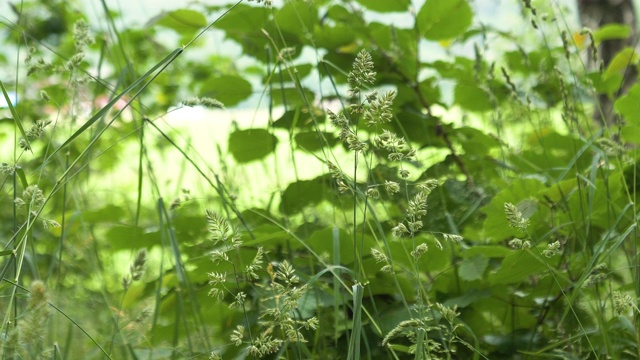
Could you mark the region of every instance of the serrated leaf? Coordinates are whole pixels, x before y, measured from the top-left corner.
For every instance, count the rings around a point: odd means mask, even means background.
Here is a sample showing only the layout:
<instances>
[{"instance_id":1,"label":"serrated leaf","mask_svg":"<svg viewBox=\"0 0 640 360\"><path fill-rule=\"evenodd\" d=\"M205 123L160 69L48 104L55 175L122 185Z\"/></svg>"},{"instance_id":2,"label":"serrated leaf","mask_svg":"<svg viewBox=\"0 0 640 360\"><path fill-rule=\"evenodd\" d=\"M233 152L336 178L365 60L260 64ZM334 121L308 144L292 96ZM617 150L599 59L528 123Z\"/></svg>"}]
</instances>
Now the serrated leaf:
<instances>
[{"instance_id":1,"label":"serrated leaf","mask_svg":"<svg viewBox=\"0 0 640 360\"><path fill-rule=\"evenodd\" d=\"M459 269L459 276L464 280L469 281L478 280L482 279L484 273L489 263L489 259L487 257L480 255L475 256L463 259Z\"/></svg>"},{"instance_id":2,"label":"serrated leaf","mask_svg":"<svg viewBox=\"0 0 640 360\"><path fill-rule=\"evenodd\" d=\"M277 143L277 138L266 129L248 129L244 130L236 130L230 134L228 143L229 151L237 162L241 163L245 163L261 159L273 152L275 150Z\"/></svg>"},{"instance_id":3,"label":"serrated leaf","mask_svg":"<svg viewBox=\"0 0 640 360\"><path fill-rule=\"evenodd\" d=\"M471 25L473 16L472 10L467 0L427 0L420 10L416 18L417 26L422 36L429 40L438 41L454 38L464 33L467 28Z\"/></svg>"},{"instance_id":4,"label":"serrated leaf","mask_svg":"<svg viewBox=\"0 0 640 360\"><path fill-rule=\"evenodd\" d=\"M208 79L201 89L200 94L203 97L210 97L218 100L227 106L232 106L237 104L248 97L252 94L252 86L248 81L241 77L230 75L221 75Z\"/></svg>"}]
</instances>

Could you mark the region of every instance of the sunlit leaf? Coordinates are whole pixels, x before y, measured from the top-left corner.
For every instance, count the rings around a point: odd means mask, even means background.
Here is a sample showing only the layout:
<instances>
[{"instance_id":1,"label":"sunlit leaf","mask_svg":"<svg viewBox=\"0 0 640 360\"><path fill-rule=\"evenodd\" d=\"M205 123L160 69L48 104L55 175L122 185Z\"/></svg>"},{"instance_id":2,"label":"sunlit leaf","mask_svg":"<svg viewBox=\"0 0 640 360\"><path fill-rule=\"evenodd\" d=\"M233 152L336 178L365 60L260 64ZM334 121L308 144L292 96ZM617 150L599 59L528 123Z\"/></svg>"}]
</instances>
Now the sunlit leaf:
<instances>
[{"instance_id":1,"label":"sunlit leaf","mask_svg":"<svg viewBox=\"0 0 640 360\"><path fill-rule=\"evenodd\" d=\"M162 13L150 21L152 23L175 30L178 33L188 35L193 33L206 26L207 22L203 14L197 11L188 9L180 9L169 12Z\"/></svg>"},{"instance_id":2,"label":"sunlit leaf","mask_svg":"<svg viewBox=\"0 0 640 360\"><path fill-rule=\"evenodd\" d=\"M636 65L638 62L638 56L634 49L630 47L626 47L615 55L608 65L603 75L603 78L606 79L616 74L620 73L625 72L628 67Z\"/></svg>"},{"instance_id":3,"label":"sunlit leaf","mask_svg":"<svg viewBox=\"0 0 640 360\"><path fill-rule=\"evenodd\" d=\"M628 38L631 32L630 26L625 24L610 23L603 26L593 32L593 37L597 44L605 40L620 39L624 39Z\"/></svg>"},{"instance_id":4,"label":"sunlit leaf","mask_svg":"<svg viewBox=\"0 0 640 360\"><path fill-rule=\"evenodd\" d=\"M411 3L411 0L357 0L360 4L370 10L383 13L390 12L397 12L406 11Z\"/></svg>"},{"instance_id":5,"label":"sunlit leaf","mask_svg":"<svg viewBox=\"0 0 640 360\"><path fill-rule=\"evenodd\" d=\"M636 83L631 88L628 93L617 99L614 106L616 111L623 116L624 120L628 123L636 125L640 125L640 85Z\"/></svg>"},{"instance_id":6,"label":"sunlit leaf","mask_svg":"<svg viewBox=\"0 0 640 360\"><path fill-rule=\"evenodd\" d=\"M473 16L471 8L467 0L427 0L418 13L416 21L416 25L420 32L426 39L436 41L454 38L464 33L467 28L471 25Z\"/></svg>"}]
</instances>

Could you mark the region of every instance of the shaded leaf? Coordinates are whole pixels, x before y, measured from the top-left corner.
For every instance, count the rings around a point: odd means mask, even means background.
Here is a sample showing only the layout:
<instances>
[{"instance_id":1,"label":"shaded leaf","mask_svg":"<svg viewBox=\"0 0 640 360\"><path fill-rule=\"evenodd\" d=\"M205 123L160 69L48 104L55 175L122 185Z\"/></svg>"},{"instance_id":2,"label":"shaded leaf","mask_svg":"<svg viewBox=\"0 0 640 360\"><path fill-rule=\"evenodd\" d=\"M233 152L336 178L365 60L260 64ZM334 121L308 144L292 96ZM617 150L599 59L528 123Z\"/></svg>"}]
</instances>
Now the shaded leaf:
<instances>
[{"instance_id":1,"label":"shaded leaf","mask_svg":"<svg viewBox=\"0 0 640 360\"><path fill-rule=\"evenodd\" d=\"M495 285L502 284L515 284L523 282L530 276L541 272L547 269L547 267L542 259L538 256L533 255L531 252L525 251L515 251L504 259L499 269L489 277L491 284Z\"/></svg>"},{"instance_id":2,"label":"shaded leaf","mask_svg":"<svg viewBox=\"0 0 640 360\"><path fill-rule=\"evenodd\" d=\"M462 262L459 269L459 276L464 280L469 281L478 280L482 279L485 269L486 270L489 263L489 259L481 255L476 255L476 256L465 258Z\"/></svg>"},{"instance_id":3,"label":"shaded leaf","mask_svg":"<svg viewBox=\"0 0 640 360\"><path fill-rule=\"evenodd\" d=\"M275 150L278 139L266 129L247 129L245 130L236 130L229 135L228 149L236 161L240 163L245 163L261 159L273 152Z\"/></svg>"},{"instance_id":4,"label":"shaded leaf","mask_svg":"<svg viewBox=\"0 0 640 360\"><path fill-rule=\"evenodd\" d=\"M252 88L250 83L246 80L240 77L231 75L221 75L208 79L207 79L200 92L202 97L208 97L216 99L223 103L226 106L232 106L249 97L252 93Z\"/></svg>"},{"instance_id":5,"label":"shaded leaf","mask_svg":"<svg viewBox=\"0 0 640 360\"><path fill-rule=\"evenodd\" d=\"M311 131L307 132L300 132L294 135L294 138L298 147L303 148L308 151L316 151L321 149L325 146L333 147L339 142L335 135L331 133L325 132L320 132Z\"/></svg>"}]
</instances>

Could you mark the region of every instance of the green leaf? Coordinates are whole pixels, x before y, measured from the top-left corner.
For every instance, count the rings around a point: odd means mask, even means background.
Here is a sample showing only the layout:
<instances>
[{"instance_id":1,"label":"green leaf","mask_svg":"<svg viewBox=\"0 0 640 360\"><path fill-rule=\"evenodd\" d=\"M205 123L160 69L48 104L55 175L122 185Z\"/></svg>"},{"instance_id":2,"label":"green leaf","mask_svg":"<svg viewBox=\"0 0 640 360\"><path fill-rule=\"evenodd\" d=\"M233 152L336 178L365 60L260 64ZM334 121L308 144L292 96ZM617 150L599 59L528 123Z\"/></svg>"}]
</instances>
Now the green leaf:
<instances>
[{"instance_id":1,"label":"green leaf","mask_svg":"<svg viewBox=\"0 0 640 360\"><path fill-rule=\"evenodd\" d=\"M547 267L541 258L527 251L515 251L504 259L499 269L495 273L490 275L489 278L492 285L505 284L515 284L525 281L531 275L539 273L547 268Z\"/></svg>"},{"instance_id":2,"label":"green leaf","mask_svg":"<svg viewBox=\"0 0 640 360\"><path fill-rule=\"evenodd\" d=\"M323 199L324 185L321 178L317 178L310 180L299 180L293 183L289 184L283 193L279 209L284 214L291 215L299 212L308 206L319 204Z\"/></svg>"},{"instance_id":3,"label":"green leaf","mask_svg":"<svg viewBox=\"0 0 640 360\"><path fill-rule=\"evenodd\" d=\"M638 64L638 56L633 48L629 47L626 47L615 55L608 65L603 75L603 79L607 79L615 75L626 71L627 67L629 67Z\"/></svg>"},{"instance_id":4,"label":"green leaf","mask_svg":"<svg viewBox=\"0 0 640 360\"><path fill-rule=\"evenodd\" d=\"M292 34L299 34L300 37L305 37L308 32L312 32L317 21L318 16L316 7L309 5L309 3L301 1L291 1L286 3L283 7L276 11L274 15L274 20L280 30Z\"/></svg>"},{"instance_id":5,"label":"green leaf","mask_svg":"<svg viewBox=\"0 0 640 360\"><path fill-rule=\"evenodd\" d=\"M435 41L451 39L464 33L467 28L471 25L473 14L470 6L466 0L427 0L418 13L416 20L416 25L421 33L426 39Z\"/></svg>"},{"instance_id":6,"label":"green leaf","mask_svg":"<svg viewBox=\"0 0 640 360\"><path fill-rule=\"evenodd\" d=\"M628 93L616 100L614 107L617 112L623 117L626 122L637 126L640 125L640 84L636 83L631 88Z\"/></svg>"},{"instance_id":7,"label":"green leaf","mask_svg":"<svg viewBox=\"0 0 640 360\"><path fill-rule=\"evenodd\" d=\"M489 259L481 255L477 255L475 256L463 259L459 269L459 275L461 279L468 281L478 280L482 279L484 273L487 268L489 263Z\"/></svg>"},{"instance_id":8,"label":"green leaf","mask_svg":"<svg viewBox=\"0 0 640 360\"><path fill-rule=\"evenodd\" d=\"M282 105L286 103L288 107L293 107L298 106L305 107L309 104L313 103L315 97L315 93L308 89L304 88L301 90L294 87L282 88L276 87L272 87L270 94L273 101L273 106Z\"/></svg>"},{"instance_id":9,"label":"green leaf","mask_svg":"<svg viewBox=\"0 0 640 360\"><path fill-rule=\"evenodd\" d=\"M487 239L495 242L504 240L519 236L524 236L519 231L511 227L508 222L504 210L504 204L508 202L519 205L522 201L523 205L528 204L535 199L538 193L546 189L545 185L537 179L527 178L515 180L512 184L498 193L484 209L486 216L484 223L485 235ZM538 206L537 210L530 219L532 227L547 220L548 209L544 207ZM529 206L526 210L529 211L534 207ZM518 205L520 211L525 210L524 206L522 210ZM547 211L539 211L543 209Z\"/></svg>"},{"instance_id":10,"label":"green leaf","mask_svg":"<svg viewBox=\"0 0 640 360\"><path fill-rule=\"evenodd\" d=\"M356 41L356 34L353 30L353 28L342 24L337 24L333 27L327 26L317 26L314 30L314 39L317 46L323 48L330 50L334 50L352 43Z\"/></svg>"},{"instance_id":11,"label":"green leaf","mask_svg":"<svg viewBox=\"0 0 640 360\"><path fill-rule=\"evenodd\" d=\"M186 35L191 34L206 26L207 24L206 18L199 12L187 9L180 9L173 11L163 13L151 20L152 23L175 30L177 33Z\"/></svg>"},{"instance_id":12,"label":"green leaf","mask_svg":"<svg viewBox=\"0 0 640 360\"><path fill-rule=\"evenodd\" d=\"M227 35L235 33L240 34L244 34L249 33L257 29L263 28L265 23L268 18L268 11L266 8L259 6L251 6L243 4L238 4L229 12L215 23L214 27L224 30Z\"/></svg>"},{"instance_id":13,"label":"green leaf","mask_svg":"<svg viewBox=\"0 0 640 360\"><path fill-rule=\"evenodd\" d=\"M252 94L252 88L250 83L243 78L231 75L220 75L206 80L205 85L201 88L200 95L204 97L210 97L218 100L226 106L232 106L237 104L248 97Z\"/></svg>"},{"instance_id":14,"label":"green leaf","mask_svg":"<svg viewBox=\"0 0 640 360\"><path fill-rule=\"evenodd\" d=\"M593 32L593 37L597 44L605 40L620 39L625 39L629 37L631 30L629 25L618 24L612 23L603 26Z\"/></svg>"},{"instance_id":15,"label":"green leaf","mask_svg":"<svg viewBox=\"0 0 640 360\"><path fill-rule=\"evenodd\" d=\"M325 146L333 147L339 142L335 135L331 133L325 132L320 132L310 131L308 132L302 132L295 134L294 138L296 143L299 148L302 148L308 151L316 151L320 150Z\"/></svg>"},{"instance_id":16,"label":"green leaf","mask_svg":"<svg viewBox=\"0 0 640 360\"><path fill-rule=\"evenodd\" d=\"M503 246L491 245L477 245L464 250L461 254L465 258L469 257L482 256L488 258L503 258L512 253L512 251L507 248Z\"/></svg>"},{"instance_id":17,"label":"green leaf","mask_svg":"<svg viewBox=\"0 0 640 360\"><path fill-rule=\"evenodd\" d=\"M229 151L238 163L245 163L261 159L275 151L278 139L266 129L247 129L245 130L236 130L230 134L228 143Z\"/></svg>"},{"instance_id":18,"label":"green leaf","mask_svg":"<svg viewBox=\"0 0 640 360\"><path fill-rule=\"evenodd\" d=\"M486 91L474 84L459 82L456 86L454 92L454 101L463 108L468 110L481 112L490 110L494 107L492 107L489 95Z\"/></svg>"},{"instance_id":19,"label":"green leaf","mask_svg":"<svg viewBox=\"0 0 640 360\"><path fill-rule=\"evenodd\" d=\"M410 0L357 0L360 4L370 10L383 13L390 12L402 12L406 11L411 3Z\"/></svg>"},{"instance_id":20,"label":"green leaf","mask_svg":"<svg viewBox=\"0 0 640 360\"><path fill-rule=\"evenodd\" d=\"M632 125L626 125L622 127L620 136L623 141L627 143L640 145L640 126Z\"/></svg>"}]
</instances>

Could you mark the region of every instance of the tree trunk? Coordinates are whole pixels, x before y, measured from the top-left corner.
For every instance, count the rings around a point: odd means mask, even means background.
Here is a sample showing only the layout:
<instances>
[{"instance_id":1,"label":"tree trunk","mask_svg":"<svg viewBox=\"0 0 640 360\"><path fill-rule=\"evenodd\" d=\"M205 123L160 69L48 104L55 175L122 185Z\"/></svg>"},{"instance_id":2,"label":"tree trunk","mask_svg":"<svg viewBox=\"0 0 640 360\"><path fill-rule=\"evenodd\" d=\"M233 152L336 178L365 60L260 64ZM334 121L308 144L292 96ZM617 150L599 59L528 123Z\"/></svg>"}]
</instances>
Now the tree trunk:
<instances>
[{"instance_id":1,"label":"tree trunk","mask_svg":"<svg viewBox=\"0 0 640 360\"><path fill-rule=\"evenodd\" d=\"M629 25L631 29L631 33L629 39L620 39L608 40L601 42L599 50L600 58L606 67L618 52L627 46L635 47L637 38L636 16L633 4L633 0L578 0L578 8L582 25L595 30L596 29L607 24L616 23ZM625 73L623 81L616 95L613 99L605 94L598 95L599 108L594 111L594 118L604 125L615 125L619 120L615 115L613 109L613 104L616 98L627 91L637 78L637 71L635 66L629 66Z\"/></svg>"}]
</instances>

